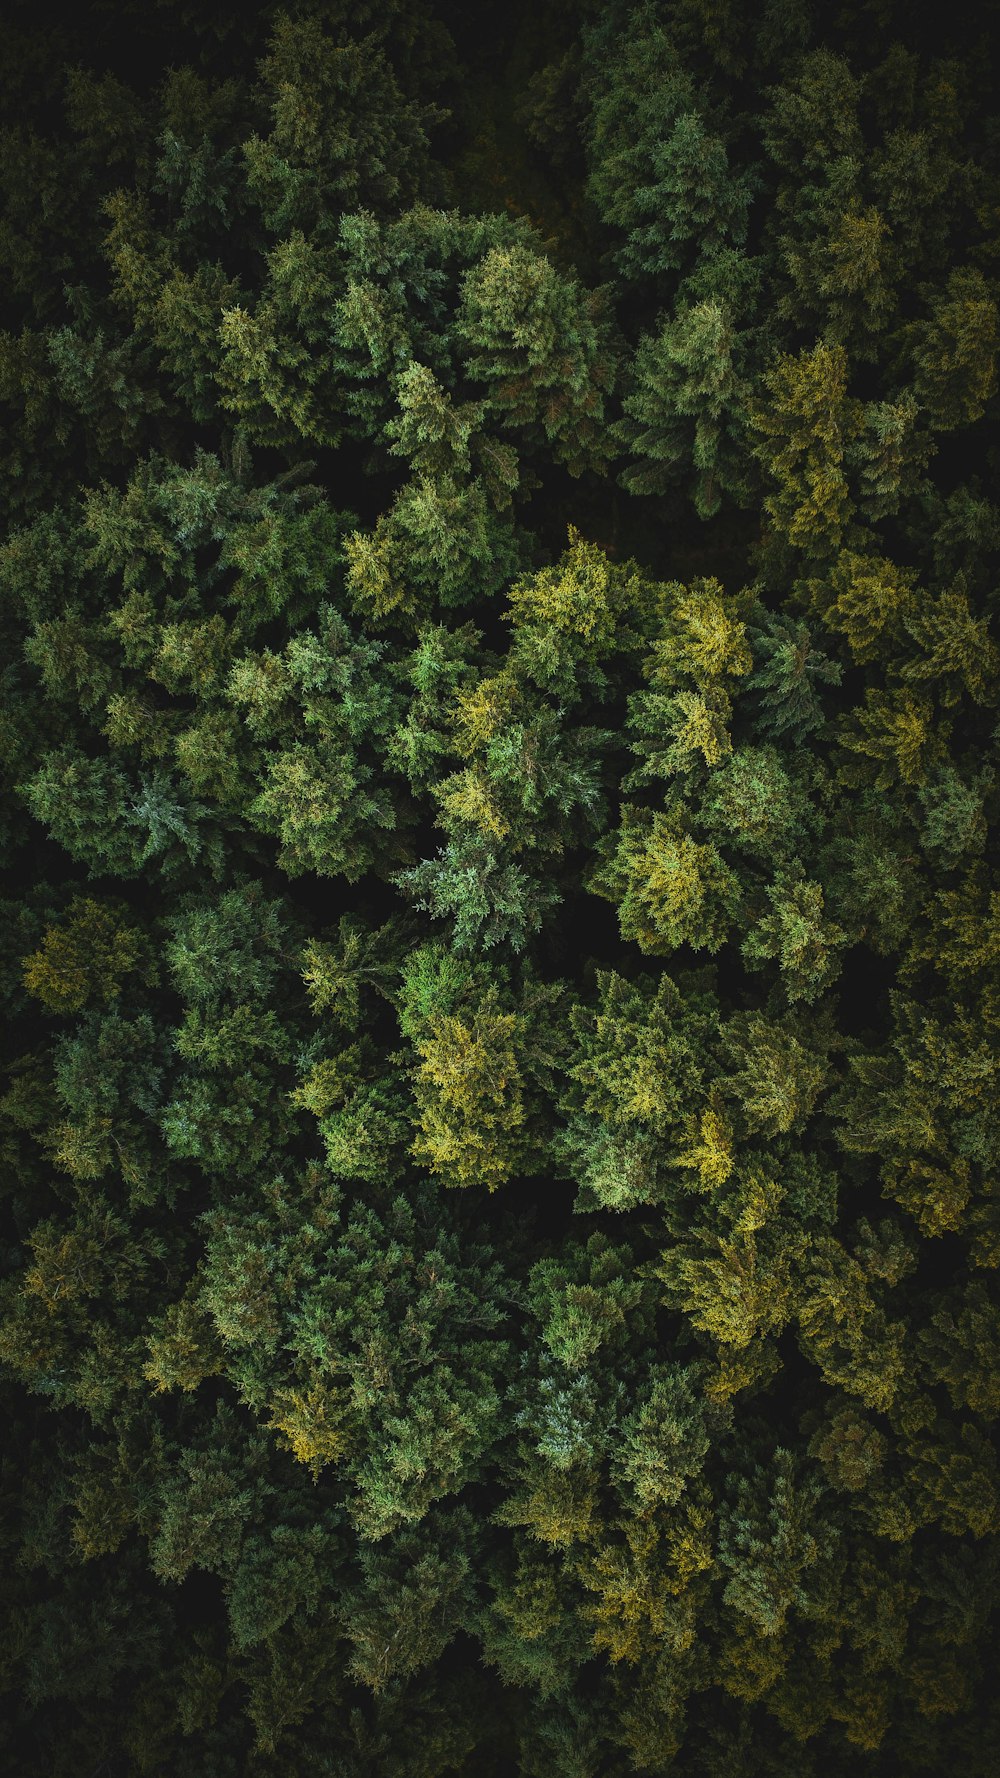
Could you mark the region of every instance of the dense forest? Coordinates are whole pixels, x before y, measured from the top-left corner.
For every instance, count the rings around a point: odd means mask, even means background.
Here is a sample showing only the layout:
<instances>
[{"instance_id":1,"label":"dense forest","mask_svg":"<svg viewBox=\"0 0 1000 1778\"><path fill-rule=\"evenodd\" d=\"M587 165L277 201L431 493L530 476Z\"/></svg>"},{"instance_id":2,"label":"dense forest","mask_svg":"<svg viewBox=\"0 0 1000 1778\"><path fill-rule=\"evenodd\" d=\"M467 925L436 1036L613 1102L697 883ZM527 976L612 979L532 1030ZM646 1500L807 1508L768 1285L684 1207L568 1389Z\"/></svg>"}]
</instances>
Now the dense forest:
<instances>
[{"instance_id":1,"label":"dense forest","mask_svg":"<svg viewBox=\"0 0 1000 1778\"><path fill-rule=\"evenodd\" d=\"M988 1778L1000 1769L1000 1278L1000 438L1000 144L993 9L916 0L292 0L95 0L64 11L8 0L0 75L0 674L2 1052L0 1768L12 1778Z\"/></svg>"}]
</instances>

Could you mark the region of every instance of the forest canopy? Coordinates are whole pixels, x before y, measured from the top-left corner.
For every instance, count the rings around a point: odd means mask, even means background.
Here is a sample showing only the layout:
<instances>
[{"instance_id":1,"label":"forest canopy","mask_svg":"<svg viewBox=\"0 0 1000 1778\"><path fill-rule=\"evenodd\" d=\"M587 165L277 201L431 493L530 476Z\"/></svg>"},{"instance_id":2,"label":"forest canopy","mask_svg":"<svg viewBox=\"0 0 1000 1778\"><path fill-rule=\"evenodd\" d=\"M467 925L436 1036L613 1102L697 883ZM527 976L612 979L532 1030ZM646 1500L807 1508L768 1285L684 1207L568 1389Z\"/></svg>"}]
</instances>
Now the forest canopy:
<instances>
[{"instance_id":1,"label":"forest canopy","mask_svg":"<svg viewBox=\"0 0 1000 1778\"><path fill-rule=\"evenodd\" d=\"M914 0L381 0L197 6L185 0L91 0L65 13L11 0L0 67L0 969L3 981L0 1282L2 1770L23 1778L988 1778L999 1769L1000 1391L1000 408L1000 142L994 9Z\"/></svg>"}]
</instances>

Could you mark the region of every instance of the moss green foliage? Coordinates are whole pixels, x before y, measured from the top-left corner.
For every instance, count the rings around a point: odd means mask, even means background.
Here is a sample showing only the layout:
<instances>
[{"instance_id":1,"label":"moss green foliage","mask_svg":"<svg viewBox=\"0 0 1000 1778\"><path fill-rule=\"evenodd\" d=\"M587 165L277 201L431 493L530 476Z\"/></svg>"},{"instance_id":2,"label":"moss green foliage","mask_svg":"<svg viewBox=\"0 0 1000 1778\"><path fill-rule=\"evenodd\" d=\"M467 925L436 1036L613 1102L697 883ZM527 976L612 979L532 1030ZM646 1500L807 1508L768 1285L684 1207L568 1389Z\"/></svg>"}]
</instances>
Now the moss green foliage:
<instances>
[{"instance_id":1,"label":"moss green foliage","mask_svg":"<svg viewBox=\"0 0 1000 1778\"><path fill-rule=\"evenodd\" d=\"M1000 634L998 630L1000 191L996 42L983 9L899 0L306 1L248 6L94 0L56 16L14 0L0 57L0 979L1 1770L23 1778L991 1778L1000 1768L996 1651L1000 1597Z\"/></svg>"}]
</instances>

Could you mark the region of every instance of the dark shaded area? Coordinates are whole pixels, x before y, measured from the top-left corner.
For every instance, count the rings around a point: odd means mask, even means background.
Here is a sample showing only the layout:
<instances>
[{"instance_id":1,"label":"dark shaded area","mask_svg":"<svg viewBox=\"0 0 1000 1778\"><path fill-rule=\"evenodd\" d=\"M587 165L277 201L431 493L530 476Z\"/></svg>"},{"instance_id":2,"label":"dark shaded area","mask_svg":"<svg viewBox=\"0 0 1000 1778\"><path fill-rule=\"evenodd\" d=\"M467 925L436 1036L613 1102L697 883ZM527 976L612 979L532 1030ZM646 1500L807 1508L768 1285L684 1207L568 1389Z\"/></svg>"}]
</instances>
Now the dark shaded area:
<instances>
[{"instance_id":1,"label":"dark shaded area","mask_svg":"<svg viewBox=\"0 0 1000 1778\"><path fill-rule=\"evenodd\" d=\"M890 1021L888 995L896 980L896 967L893 959L877 955L867 945L855 945L843 955L836 988L838 999L838 1026L845 1036L860 1038L872 1042L884 1040Z\"/></svg>"}]
</instances>

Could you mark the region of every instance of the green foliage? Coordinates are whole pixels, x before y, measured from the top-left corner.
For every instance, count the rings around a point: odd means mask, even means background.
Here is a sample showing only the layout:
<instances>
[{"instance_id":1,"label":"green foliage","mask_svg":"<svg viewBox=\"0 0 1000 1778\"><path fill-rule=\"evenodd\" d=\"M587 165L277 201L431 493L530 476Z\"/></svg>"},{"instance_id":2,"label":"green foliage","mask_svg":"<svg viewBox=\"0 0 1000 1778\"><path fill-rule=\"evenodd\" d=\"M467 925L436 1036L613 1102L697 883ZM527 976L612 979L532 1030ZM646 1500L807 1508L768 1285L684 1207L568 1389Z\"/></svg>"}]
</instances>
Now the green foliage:
<instances>
[{"instance_id":1,"label":"green foliage","mask_svg":"<svg viewBox=\"0 0 1000 1778\"><path fill-rule=\"evenodd\" d=\"M641 1511L659 1504L674 1506L684 1492L691 1477L700 1474L710 1441L689 1368L665 1365L657 1373L645 1398L632 1411L623 1425L623 1450L616 1463L622 1484L636 1500Z\"/></svg>"},{"instance_id":2,"label":"green foliage","mask_svg":"<svg viewBox=\"0 0 1000 1778\"><path fill-rule=\"evenodd\" d=\"M484 383L502 424L542 434L556 461L564 462L572 474L603 463L601 428L605 394L613 384L614 361L606 335L601 292L585 293L574 280L561 275L549 261L519 244L506 248L495 247L465 278L456 329L469 350L468 373Z\"/></svg>"},{"instance_id":3,"label":"green foliage","mask_svg":"<svg viewBox=\"0 0 1000 1778\"><path fill-rule=\"evenodd\" d=\"M546 1060L545 1010L559 990L526 982L521 1010L512 1005L495 982L483 988L472 971L455 966L443 948L432 944L416 951L404 969L399 1005L400 1022L418 1057L414 1080L416 1131L412 1153L449 1186L481 1185L492 1191L518 1173L529 1170L538 1144L531 1104L533 1077Z\"/></svg>"},{"instance_id":4,"label":"green foliage","mask_svg":"<svg viewBox=\"0 0 1000 1778\"><path fill-rule=\"evenodd\" d=\"M353 1778L786 1778L991 1778L1000 1763L996 1685L1000 1008L997 348L996 48L972 9L795 0L588 0L586 7L317 0L258 8L95 0L48 21L12 0L0 68L0 507L0 1206L2 1769L20 1773Z\"/></svg>"},{"instance_id":5,"label":"green foliage","mask_svg":"<svg viewBox=\"0 0 1000 1778\"><path fill-rule=\"evenodd\" d=\"M141 939L136 929L116 920L114 911L103 904L87 898L77 898L67 908L65 924L48 928L40 948L24 961L24 980L27 990L52 1012L67 1013L79 1011L93 995L107 1002L121 993L121 978L133 969L141 955Z\"/></svg>"},{"instance_id":6,"label":"green foliage","mask_svg":"<svg viewBox=\"0 0 1000 1778\"><path fill-rule=\"evenodd\" d=\"M982 274L975 268L960 268L950 273L944 291L930 297L928 318L910 325L914 366L914 393L937 430L947 431L979 420L996 388L996 365L999 326L996 300Z\"/></svg>"},{"instance_id":7,"label":"green foliage","mask_svg":"<svg viewBox=\"0 0 1000 1778\"><path fill-rule=\"evenodd\" d=\"M600 998L596 1007L576 1006L571 1015L577 1043L568 1070L573 1086L566 1102L570 1118L557 1140L557 1154L580 1188L581 1208L604 1206L618 1211L660 1198L675 1166L690 1167L710 1184L727 1175L726 1127L717 1106L705 1103L702 1086L706 1066L705 1049L717 1008L713 998L693 984L684 992L667 973L655 985L648 979L632 983L616 973L598 975Z\"/></svg>"},{"instance_id":8,"label":"green foliage","mask_svg":"<svg viewBox=\"0 0 1000 1778\"><path fill-rule=\"evenodd\" d=\"M586 83L592 95L586 129L591 167L589 193L603 219L625 238L615 251L616 263L627 278L689 269L696 255L710 257L730 242L739 248L746 238L748 210L755 183L753 172L731 173L724 139L706 124L706 106L667 33L658 25L653 7L640 7L619 36L598 28L590 37Z\"/></svg>"},{"instance_id":9,"label":"green foliage","mask_svg":"<svg viewBox=\"0 0 1000 1778\"><path fill-rule=\"evenodd\" d=\"M810 1573L829 1557L837 1532L818 1524L816 1516L819 1490L810 1477L797 1477L793 1453L780 1448L775 1451L771 1475L761 1471L740 1479L720 1523L719 1561L730 1574L722 1598L734 1613L749 1620L759 1636L770 1637L780 1633L792 1607L808 1611L811 1587L820 1579Z\"/></svg>"},{"instance_id":10,"label":"green foliage","mask_svg":"<svg viewBox=\"0 0 1000 1778\"><path fill-rule=\"evenodd\" d=\"M341 30L330 36L319 17L279 15L259 72L271 127L267 137L251 136L243 147L249 191L268 229L278 236L300 229L329 229L337 214L376 204L381 208L403 204L425 187L428 171L426 127L437 119L434 108L406 100L391 64L374 35L354 41Z\"/></svg>"},{"instance_id":11,"label":"green foliage","mask_svg":"<svg viewBox=\"0 0 1000 1778\"><path fill-rule=\"evenodd\" d=\"M813 350L781 358L763 379L768 403L752 412L752 424L763 436L758 449L771 483L764 508L786 542L809 555L825 556L838 548L853 515L844 460L861 427L857 406L847 395L847 356L842 346L819 343Z\"/></svg>"},{"instance_id":12,"label":"green foliage","mask_svg":"<svg viewBox=\"0 0 1000 1778\"><path fill-rule=\"evenodd\" d=\"M777 960L789 1000L816 1000L840 973L836 952L845 939L844 930L825 918L823 890L819 883L803 880L799 873L779 872L774 882L766 888L771 910L751 930L743 944L743 955L751 968L772 957Z\"/></svg>"},{"instance_id":13,"label":"green foliage","mask_svg":"<svg viewBox=\"0 0 1000 1778\"><path fill-rule=\"evenodd\" d=\"M590 889L616 904L622 938L636 942L645 954L665 955L686 944L697 950L717 951L727 938L738 892L738 881L713 843L700 843L687 832L680 812L670 808L661 812L626 804L620 830L614 837L614 849L605 843L607 858L590 877Z\"/></svg>"},{"instance_id":14,"label":"green foliage","mask_svg":"<svg viewBox=\"0 0 1000 1778\"><path fill-rule=\"evenodd\" d=\"M246 656L234 664L227 683L227 694L257 738L280 744L263 754L260 791L247 812L256 826L280 838L279 865L291 877L309 870L324 876L341 874L354 881L371 864L373 834L396 825L392 801L382 788L368 789L374 774L370 749L386 736L399 709L381 678L382 646L355 637L339 613L325 604L319 611L320 632L296 635L280 657L269 652Z\"/></svg>"},{"instance_id":15,"label":"green foliage","mask_svg":"<svg viewBox=\"0 0 1000 1778\"><path fill-rule=\"evenodd\" d=\"M677 474L691 465L690 493L699 516L708 519L718 511L725 493L744 503L748 495L748 465L742 418L745 395L737 367L742 356L727 311L718 301L703 301L665 321L658 334L641 339L632 366L633 389L623 399L625 415L617 430L621 444L638 459L623 472L622 483L631 493L663 494Z\"/></svg>"}]
</instances>

